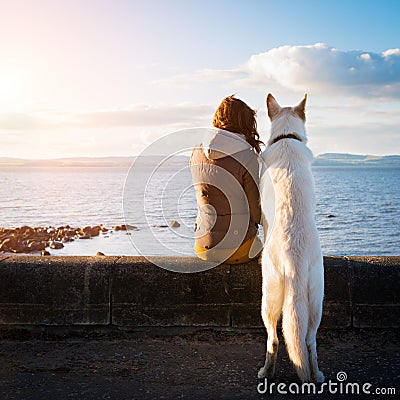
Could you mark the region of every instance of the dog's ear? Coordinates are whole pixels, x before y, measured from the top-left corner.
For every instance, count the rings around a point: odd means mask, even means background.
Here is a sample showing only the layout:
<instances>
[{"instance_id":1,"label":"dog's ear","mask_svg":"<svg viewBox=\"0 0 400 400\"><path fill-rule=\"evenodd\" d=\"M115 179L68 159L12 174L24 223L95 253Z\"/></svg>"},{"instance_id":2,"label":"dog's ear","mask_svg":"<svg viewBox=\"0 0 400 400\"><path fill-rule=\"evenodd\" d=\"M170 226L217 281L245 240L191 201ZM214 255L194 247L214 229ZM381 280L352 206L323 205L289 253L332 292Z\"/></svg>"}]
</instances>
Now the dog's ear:
<instances>
[{"instance_id":1,"label":"dog's ear","mask_svg":"<svg viewBox=\"0 0 400 400\"><path fill-rule=\"evenodd\" d=\"M269 93L266 100L268 112L268 115L271 120L281 111L281 107L275 99L273 95L270 93Z\"/></svg>"},{"instance_id":2,"label":"dog's ear","mask_svg":"<svg viewBox=\"0 0 400 400\"><path fill-rule=\"evenodd\" d=\"M303 99L302 100L294 109L294 110L304 122L305 120L305 107L307 98L307 94L305 94Z\"/></svg>"}]
</instances>

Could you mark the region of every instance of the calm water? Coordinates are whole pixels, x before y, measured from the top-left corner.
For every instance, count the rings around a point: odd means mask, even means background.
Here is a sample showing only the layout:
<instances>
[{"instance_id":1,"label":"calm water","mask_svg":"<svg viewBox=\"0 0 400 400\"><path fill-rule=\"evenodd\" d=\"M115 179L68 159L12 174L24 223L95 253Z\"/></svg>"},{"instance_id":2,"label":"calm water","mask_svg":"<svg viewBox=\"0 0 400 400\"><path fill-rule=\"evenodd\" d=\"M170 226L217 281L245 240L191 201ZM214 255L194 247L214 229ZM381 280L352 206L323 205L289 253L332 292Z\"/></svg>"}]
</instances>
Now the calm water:
<instances>
[{"instance_id":1,"label":"calm water","mask_svg":"<svg viewBox=\"0 0 400 400\"><path fill-rule=\"evenodd\" d=\"M317 223L324 255L400 255L400 169L316 167L312 170L315 175L317 203ZM79 168L65 168L45 170L19 168L14 170L0 170L0 226L5 227L28 225L33 226L62 225L81 226L103 224L109 227L125 223L122 198L127 169ZM190 185L190 171L186 168L175 170L167 166L160 169L148 179L148 173L136 173L128 179L125 194L125 214L128 223L139 228L129 234L125 232L108 233L96 239L72 242L60 250L53 250L51 254L64 255L93 255L102 250L105 254L132 255L140 254L151 255L193 255L192 246L193 242L192 235L196 211L194 192ZM174 230L168 227L171 220L176 220L182 225ZM144 203L146 213L141 212ZM145 198L143 202L143 187Z\"/></svg>"}]
</instances>

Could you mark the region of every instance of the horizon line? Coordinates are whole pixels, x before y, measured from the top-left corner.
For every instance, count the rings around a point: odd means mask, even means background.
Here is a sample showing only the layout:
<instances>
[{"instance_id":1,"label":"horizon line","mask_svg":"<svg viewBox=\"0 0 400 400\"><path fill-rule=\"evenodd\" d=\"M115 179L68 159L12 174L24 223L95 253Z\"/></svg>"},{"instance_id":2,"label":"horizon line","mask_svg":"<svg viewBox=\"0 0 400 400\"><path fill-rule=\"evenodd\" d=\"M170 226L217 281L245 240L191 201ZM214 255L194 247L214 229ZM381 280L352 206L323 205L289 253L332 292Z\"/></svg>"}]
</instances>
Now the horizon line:
<instances>
[{"instance_id":1,"label":"horizon line","mask_svg":"<svg viewBox=\"0 0 400 400\"><path fill-rule=\"evenodd\" d=\"M0 160L12 160L35 161L50 161L67 160L86 159L90 159L94 160L97 159L118 158L122 159L138 157L141 155L101 155L97 156L89 155L65 156L57 157L53 157L33 158L29 157L7 156L0 156ZM400 156L400 154L377 154L359 153L339 152L335 152L326 152L317 154L313 157L318 157L322 155L332 154L343 155L350 155L370 157L383 157ZM166 156L168 155L150 155L152 154L144 156L159 157ZM181 157L189 157L182 154Z\"/></svg>"}]
</instances>

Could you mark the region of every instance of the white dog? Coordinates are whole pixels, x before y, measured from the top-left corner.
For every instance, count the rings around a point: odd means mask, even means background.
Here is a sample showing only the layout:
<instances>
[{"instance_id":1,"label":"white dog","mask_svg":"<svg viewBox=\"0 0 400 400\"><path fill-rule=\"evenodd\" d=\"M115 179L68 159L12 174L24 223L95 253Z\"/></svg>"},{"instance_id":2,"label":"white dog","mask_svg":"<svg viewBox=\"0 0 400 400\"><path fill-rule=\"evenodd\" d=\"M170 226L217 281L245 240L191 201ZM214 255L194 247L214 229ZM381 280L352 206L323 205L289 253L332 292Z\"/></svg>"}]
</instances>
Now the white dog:
<instances>
[{"instance_id":1,"label":"white dog","mask_svg":"<svg viewBox=\"0 0 400 400\"><path fill-rule=\"evenodd\" d=\"M323 271L323 261L318 234L315 223L315 204L314 183L311 171L312 153L306 145L307 141L305 130L305 110L306 96L297 106L282 108L270 93L267 98L268 115L271 121L271 134L267 148L261 155L264 163L264 173L261 179L261 205L264 217L268 222L268 239L263 249L262 258L263 291L262 304L262 317L267 330L267 350L265 364L258 373L259 378L273 378L278 348L277 323L282 313L282 328L289 356L301 381L324 382L324 376L318 367L316 347L316 333L321 320L324 282ZM270 204L274 204L274 221L271 220ZM271 201L271 195L276 199Z\"/></svg>"}]
</instances>

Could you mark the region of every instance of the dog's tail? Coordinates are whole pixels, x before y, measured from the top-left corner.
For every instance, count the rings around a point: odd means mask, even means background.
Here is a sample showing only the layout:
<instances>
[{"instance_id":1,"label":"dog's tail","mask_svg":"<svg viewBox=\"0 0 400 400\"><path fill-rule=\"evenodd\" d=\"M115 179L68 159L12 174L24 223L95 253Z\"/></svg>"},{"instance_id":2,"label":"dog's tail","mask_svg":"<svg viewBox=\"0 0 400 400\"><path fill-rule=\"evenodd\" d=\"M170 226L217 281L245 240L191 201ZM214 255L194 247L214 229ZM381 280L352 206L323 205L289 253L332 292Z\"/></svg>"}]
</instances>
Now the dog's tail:
<instances>
[{"instance_id":1,"label":"dog's tail","mask_svg":"<svg viewBox=\"0 0 400 400\"><path fill-rule=\"evenodd\" d=\"M308 303L307 288L302 284L290 278L286 277L285 286L285 298L283 306L282 326L289 357L295 367L297 374L302 382L310 381L310 374L309 355L306 343L306 338L308 327Z\"/></svg>"}]
</instances>

